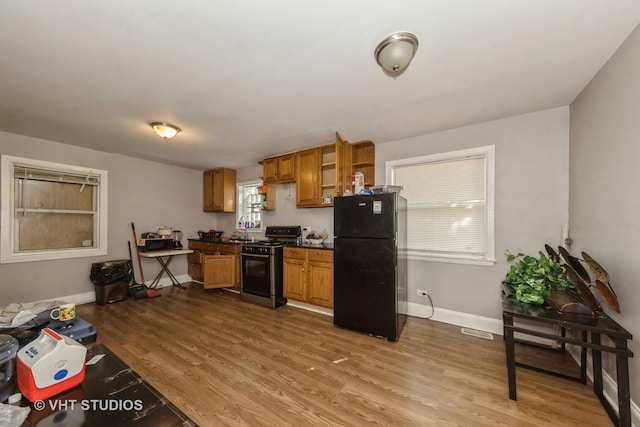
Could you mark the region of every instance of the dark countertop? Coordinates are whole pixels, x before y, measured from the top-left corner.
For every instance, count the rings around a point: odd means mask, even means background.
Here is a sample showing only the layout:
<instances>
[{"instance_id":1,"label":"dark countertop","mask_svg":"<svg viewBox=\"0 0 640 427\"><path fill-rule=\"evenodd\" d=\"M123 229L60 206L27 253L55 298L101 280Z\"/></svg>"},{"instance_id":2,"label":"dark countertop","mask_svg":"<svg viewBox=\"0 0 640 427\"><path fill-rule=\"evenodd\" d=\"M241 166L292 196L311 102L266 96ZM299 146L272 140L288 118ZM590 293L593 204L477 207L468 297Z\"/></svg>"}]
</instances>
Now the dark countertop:
<instances>
[{"instance_id":1,"label":"dark countertop","mask_svg":"<svg viewBox=\"0 0 640 427\"><path fill-rule=\"evenodd\" d=\"M188 238L189 241L198 241L210 243L218 243L235 245L239 245L245 242L240 241L223 241L219 239L221 238Z\"/></svg>"},{"instance_id":2,"label":"dark countertop","mask_svg":"<svg viewBox=\"0 0 640 427\"><path fill-rule=\"evenodd\" d=\"M285 244L286 247L293 247L291 246L306 248L326 250L333 250L334 248L333 243L325 243L317 245L311 244L303 243L301 244ZM223 241L216 239L188 238L189 241L197 241L217 243L227 244L234 245L240 245L244 243L249 243L251 242L231 241Z\"/></svg>"},{"instance_id":3,"label":"dark countertop","mask_svg":"<svg viewBox=\"0 0 640 427\"><path fill-rule=\"evenodd\" d=\"M291 245L293 246L305 248L316 249L331 250L335 249L333 243L325 243L317 245L318 244L308 244L304 243L300 245Z\"/></svg>"}]
</instances>

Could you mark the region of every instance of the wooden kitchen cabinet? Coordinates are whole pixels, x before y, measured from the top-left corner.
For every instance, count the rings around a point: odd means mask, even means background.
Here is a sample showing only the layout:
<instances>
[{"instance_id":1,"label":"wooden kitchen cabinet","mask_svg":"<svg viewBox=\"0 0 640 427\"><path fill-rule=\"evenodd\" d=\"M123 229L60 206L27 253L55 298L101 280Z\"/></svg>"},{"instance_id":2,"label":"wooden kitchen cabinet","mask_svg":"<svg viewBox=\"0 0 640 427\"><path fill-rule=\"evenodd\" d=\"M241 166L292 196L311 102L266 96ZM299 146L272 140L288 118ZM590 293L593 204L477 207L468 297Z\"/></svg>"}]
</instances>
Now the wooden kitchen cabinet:
<instances>
[{"instance_id":1,"label":"wooden kitchen cabinet","mask_svg":"<svg viewBox=\"0 0 640 427\"><path fill-rule=\"evenodd\" d=\"M307 301L307 302L329 308L333 308L333 288L334 278L333 251L329 250L323 250L307 249L308 261Z\"/></svg>"},{"instance_id":2,"label":"wooden kitchen cabinet","mask_svg":"<svg viewBox=\"0 0 640 427\"><path fill-rule=\"evenodd\" d=\"M305 287L306 267L306 257L302 250L296 250L297 253L290 254L289 256L285 253L283 260L283 295L285 298L289 298L300 301L305 301L306 299Z\"/></svg>"},{"instance_id":3,"label":"wooden kitchen cabinet","mask_svg":"<svg viewBox=\"0 0 640 427\"><path fill-rule=\"evenodd\" d=\"M321 148L314 148L295 153L295 167L296 189L296 207L315 207L321 205Z\"/></svg>"},{"instance_id":4,"label":"wooden kitchen cabinet","mask_svg":"<svg viewBox=\"0 0 640 427\"><path fill-rule=\"evenodd\" d=\"M278 173L278 182L282 183L295 181L295 157L293 152L289 154L277 157Z\"/></svg>"},{"instance_id":5,"label":"wooden kitchen cabinet","mask_svg":"<svg viewBox=\"0 0 640 427\"><path fill-rule=\"evenodd\" d=\"M218 253L214 255L207 255L203 256L203 262L202 267L204 276L203 285L205 289L236 286L234 282L235 262L235 255L223 255Z\"/></svg>"},{"instance_id":6,"label":"wooden kitchen cabinet","mask_svg":"<svg viewBox=\"0 0 640 427\"><path fill-rule=\"evenodd\" d=\"M351 144L343 140L340 135L336 132L336 139L335 143L336 149L336 179L335 196L342 196L345 190L351 188L351 171L352 155Z\"/></svg>"},{"instance_id":7,"label":"wooden kitchen cabinet","mask_svg":"<svg viewBox=\"0 0 640 427\"><path fill-rule=\"evenodd\" d=\"M237 170L226 168L217 168L203 172L203 210L206 212L236 212L236 200Z\"/></svg>"},{"instance_id":8,"label":"wooden kitchen cabinet","mask_svg":"<svg viewBox=\"0 0 640 427\"><path fill-rule=\"evenodd\" d=\"M366 189L375 185L375 144L370 141L362 141L352 144L342 139L336 131L334 143L301 151L283 156L269 158L263 160L263 183L296 182L296 206L300 208L331 207L335 197L342 196L347 189L353 190L351 183L351 177L357 172L363 173Z\"/></svg>"},{"instance_id":9,"label":"wooden kitchen cabinet","mask_svg":"<svg viewBox=\"0 0 640 427\"><path fill-rule=\"evenodd\" d=\"M262 161L263 169L263 173L262 180L263 178L263 183L268 184L274 184L278 182L278 178L277 159L276 157L272 158L267 158Z\"/></svg>"},{"instance_id":10,"label":"wooden kitchen cabinet","mask_svg":"<svg viewBox=\"0 0 640 427\"><path fill-rule=\"evenodd\" d=\"M354 175L357 171L363 173L364 177L364 185L366 189L375 185L375 144L370 141L362 141L351 144L351 175Z\"/></svg>"},{"instance_id":11,"label":"wooden kitchen cabinet","mask_svg":"<svg viewBox=\"0 0 640 427\"><path fill-rule=\"evenodd\" d=\"M222 287L240 287L240 245L227 243L207 242L199 240L189 239L189 246L194 252L188 255L188 274L192 279L203 283L204 289Z\"/></svg>"},{"instance_id":12,"label":"wooden kitchen cabinet","mask_svg":"<svg viewBox=\"0 0 640 427\"><path fill-rule=\"evenodd\" d=\"M295 158L294 153L284 155L263 160L263 182L266 184L283 183L295 181Z\"/></svg>"},{"instance_id":13,"label":"wooden kitchen cabinet","mask_svg":"<svg viewBox=\"0 0 640 427\"><path fill-rule=\"evenodd\" d=\"M306 150L296 153L296 180L297 188L296 207L326 207L333 206L333 199L343 194L346 189L351 187L351 162L352 152L350 144L342 139L336 131L335 143L312 149Z\"/></svg>"},{"instance_id":14,"label":"wooden kitchen cabinet","mask_svg":"<svg viewBox=\"0 0 640 427\"><path fill-rule=\"evenodd\" d=\"M351 182L351 153L350 144L342 139L340 135L336 132L335 139L335 143L321 147L322 153L321 189L322 193L320 201L321 206L333 206L333 199L337 196L342 196L346 188L350 188Z\"/></svg>"},{"instance_id":15,"label":"wooden kitchen cabinet","mask_svg":"<svg viewBox=\"0 0 640 427\"><path fill-rule=\"evenodd\" d=\"M213 212L213 170L208 170L203 173L203 212Z\"/></svg>"},{"instance_id":16,"label":"wooden kitchen cabinet","mask_svg":"<svg viewBox=\"0 0 640 427\"><path fill-rule=\"evenodd\" d=\"M284 247L284 297L325 307L333 308L333 250L293 247Z\"/></svg>"}]
</instances>

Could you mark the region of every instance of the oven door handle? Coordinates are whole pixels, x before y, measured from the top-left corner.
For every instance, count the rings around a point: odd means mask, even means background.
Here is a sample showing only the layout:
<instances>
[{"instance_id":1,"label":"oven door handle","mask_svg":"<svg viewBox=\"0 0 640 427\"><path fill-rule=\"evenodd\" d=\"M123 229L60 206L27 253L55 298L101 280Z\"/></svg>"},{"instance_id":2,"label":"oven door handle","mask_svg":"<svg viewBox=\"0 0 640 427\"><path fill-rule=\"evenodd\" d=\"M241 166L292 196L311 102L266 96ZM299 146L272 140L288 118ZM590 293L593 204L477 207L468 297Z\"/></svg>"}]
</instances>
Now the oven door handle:
<instances>
[{"instance_id":1,"label":"oven door handle","mask_svg":"<svg viewBox=\"0 0 640 427\"><path fill-rule=\"evenodd\" d=\"M268 258L271 256L269 255L252 254L248 254L242 253L241 255L244 257L251 257L264 258Z\"/></svg>"}]
</instances>

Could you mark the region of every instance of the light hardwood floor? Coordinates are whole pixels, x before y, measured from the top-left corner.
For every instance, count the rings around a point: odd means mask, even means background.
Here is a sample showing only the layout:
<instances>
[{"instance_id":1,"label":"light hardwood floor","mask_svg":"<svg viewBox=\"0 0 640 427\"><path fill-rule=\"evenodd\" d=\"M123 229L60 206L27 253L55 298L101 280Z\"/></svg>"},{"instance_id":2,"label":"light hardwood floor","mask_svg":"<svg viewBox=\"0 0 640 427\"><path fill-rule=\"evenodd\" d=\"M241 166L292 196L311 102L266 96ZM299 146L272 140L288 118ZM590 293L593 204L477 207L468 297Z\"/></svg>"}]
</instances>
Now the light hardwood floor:
<instances>
[{"instance_id":1,"label":"light hardwood floor","mask_svg":"<svg viewBox=\"0 0 640 427\"><path fill-rule=\"evenodd\" d=\"M399 341L394 343L334 326L331 317L287 306L274 310L239 301L239 295L223 290L204 290L198 283L191 283L187 289L163 288L159 298L127 301L103 306L89 304L78 307L78 314L95 325L98 331L98 341L106 345L197 423L203 426L496 426L606 426L612 424L589 386L518 368L518 402L508 400L504 345L501 335L492 341L461 334L459 327L419 318L409 318ZM549 359L543 363L556 365L561 362Z\"/></svg>"}]
</instances>

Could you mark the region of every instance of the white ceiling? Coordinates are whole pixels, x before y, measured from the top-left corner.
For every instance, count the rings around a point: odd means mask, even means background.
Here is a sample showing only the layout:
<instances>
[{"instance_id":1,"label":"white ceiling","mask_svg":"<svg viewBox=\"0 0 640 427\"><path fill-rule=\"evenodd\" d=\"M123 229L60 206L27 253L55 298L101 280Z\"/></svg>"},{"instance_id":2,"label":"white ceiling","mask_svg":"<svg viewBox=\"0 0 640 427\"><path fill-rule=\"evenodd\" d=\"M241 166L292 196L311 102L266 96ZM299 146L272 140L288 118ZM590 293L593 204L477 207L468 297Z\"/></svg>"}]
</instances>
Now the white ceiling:
<instances>
[{"instance_id":1,"label":"white ceiling","mask_svg":"<svg viewBox=\"0 0 640 427\"><path fill-rule=\"evenodd\" d=\"M640 21L640 0L331 0L214 0L111 0L107 1L59 0L22 1L0 0L0 130L200 169L223 166L237 168L255 165L262 158L332 142L336 130L348 141L370 140L381 143L492 119L570 104ZM372 55L377 44L394 31L410 31L417 36L421 45L408 70L396 79L385 76ZM165 120L183 128L169 143L156 136L146 123Z\"/></svg>"}]
</instances>

